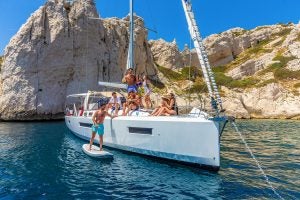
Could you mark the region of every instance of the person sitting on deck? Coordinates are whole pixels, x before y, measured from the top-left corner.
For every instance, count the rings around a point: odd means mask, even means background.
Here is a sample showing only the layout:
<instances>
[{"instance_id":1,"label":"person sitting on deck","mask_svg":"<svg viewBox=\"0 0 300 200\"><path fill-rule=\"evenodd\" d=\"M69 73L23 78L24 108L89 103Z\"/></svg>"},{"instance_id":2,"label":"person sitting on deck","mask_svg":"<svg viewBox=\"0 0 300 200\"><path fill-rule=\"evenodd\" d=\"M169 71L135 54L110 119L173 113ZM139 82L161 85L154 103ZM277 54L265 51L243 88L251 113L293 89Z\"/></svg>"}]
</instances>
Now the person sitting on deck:
<instances>
[{"instance_id":1,"label":"person sitting on deck","mask_svg":"<svg viewBox=\"0 0 300 200\"><path fill-rule=\"evenodd\" d=\"M161 99L162 99L161 103L158 107L154 109L152 113L151 112L150 116L157 116L157 115L163 107L166 107L167 103L169 100L169 98L165 96L162 96Z\"/></svg>"},{"instance_id":2,"label":"person sitting on deck","mask_svg":"<svg viewBox=\"0 0 300 200\"><path fill-rule=\"evenodd\" d=\"M152 106L151 100L150 98L151 90L149 86L149 81L147 76L145 74L143 78L143 82L142 84L144 88L144 99L146 107L147 110L148 108L149 110L150 106Z\"/></svg>"},{"instance_id":3,"label":"person sitting on deck","mask_svg":"<svg viewBox=\"0 0 300 200\"><path fill-rule=\"evenodd\" d=\"M164 103L164 106L160 106L162 107L158 109L160 110L155 111L157 112L151 115L153 116L157 116L166 115L164 116L177 115L178 113L178 108L176 104L176 102L175 95L172 93L170 93L167 98L164 99L166 99L166 103Z\"/></svg>"},{"instance_id":4,"label":"person sitting on deck","mask_svg":"<svg viewBox=\"0 0 300 200\"><path fill-rule=\"evenodd\" d=\"M126 73L122 81L126 83L127 83L127 92L129 93L130 90L133 90L135 94L136 92L137 94L138 89L137 91L136 79L136 75L135 77L134 72L132 68L129 68L126 72Z\"/></svg>"},{"instance_id":5,"label":"person sitting on deck","mask_svg":"<svg viewBox=\"0 0 300 200\"><path fill-rule=\"evenodd\" d=\"M121 106L122 108L121 104L121 100L120 97L117 96L116 92L112 92L112 96L109 101L108 106L108 108L110 108L115 112L114 115L115 116L119 115L118 114L118 111L122 109Z\"/></svg>"},{"instance_id":6,"label":"person sitting on deck","mask_svg":"<svg viewBox=\"0 0 300 200\"><path fill-rule=\"evenodd\" d=\"M139 108L139 96L133 91L135 90L129 90L129 91L128 95L127 100L123 105L123 114L122 114L123 116L127 115L129 111L134 109L135 110Z\"/></svg>"}]
</instances>

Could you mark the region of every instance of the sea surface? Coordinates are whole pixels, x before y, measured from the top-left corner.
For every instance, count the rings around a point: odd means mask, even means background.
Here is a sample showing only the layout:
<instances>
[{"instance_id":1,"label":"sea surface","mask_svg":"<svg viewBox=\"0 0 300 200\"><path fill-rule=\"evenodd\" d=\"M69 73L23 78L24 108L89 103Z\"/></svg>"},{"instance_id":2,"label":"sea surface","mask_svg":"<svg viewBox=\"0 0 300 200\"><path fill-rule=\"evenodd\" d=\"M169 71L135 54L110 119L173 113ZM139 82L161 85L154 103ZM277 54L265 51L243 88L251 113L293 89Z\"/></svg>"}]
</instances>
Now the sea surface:
<instances>
[{"instance_id":1,"label":"sea surface","mask_svg":"<svg viewBox=\"0 0 300 200\"><path fill-rule=\"evenodd\" d=\"M63 122L15 123L8 123L0 122L0 199L278 199L268 185L257 167L255 162L248 153L238 134L228 125L222 136L221 151L221 169L217 173L167 162L159 161L114 150L109 150L115 155L112 161L96 160L87 156L82 152L81 147L86 142L76 137L68 130ZM238 121L237 123L248 144L265 171L277 192L285 199L300 199L300 121L256 120L249 121Z\"/></svg>"}]
</instances>

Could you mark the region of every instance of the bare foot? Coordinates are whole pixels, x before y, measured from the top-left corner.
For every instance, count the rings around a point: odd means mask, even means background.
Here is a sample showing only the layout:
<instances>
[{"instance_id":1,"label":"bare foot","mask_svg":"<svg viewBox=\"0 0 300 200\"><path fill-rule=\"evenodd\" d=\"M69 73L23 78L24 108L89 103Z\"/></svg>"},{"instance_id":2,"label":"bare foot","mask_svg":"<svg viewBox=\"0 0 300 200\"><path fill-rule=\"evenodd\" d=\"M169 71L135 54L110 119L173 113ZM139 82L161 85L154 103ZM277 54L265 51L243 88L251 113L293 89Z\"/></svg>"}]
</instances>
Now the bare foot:
<instances>
[{"instance_id":1,"label":"bare foot","mask_svg":"<svg viewBox=\"0 0 300 200\"><path fill-rule=\"evenodd\" d=\"M100 148L100 151L103 151L103 148Z\"/></svg>"}]
</instances>

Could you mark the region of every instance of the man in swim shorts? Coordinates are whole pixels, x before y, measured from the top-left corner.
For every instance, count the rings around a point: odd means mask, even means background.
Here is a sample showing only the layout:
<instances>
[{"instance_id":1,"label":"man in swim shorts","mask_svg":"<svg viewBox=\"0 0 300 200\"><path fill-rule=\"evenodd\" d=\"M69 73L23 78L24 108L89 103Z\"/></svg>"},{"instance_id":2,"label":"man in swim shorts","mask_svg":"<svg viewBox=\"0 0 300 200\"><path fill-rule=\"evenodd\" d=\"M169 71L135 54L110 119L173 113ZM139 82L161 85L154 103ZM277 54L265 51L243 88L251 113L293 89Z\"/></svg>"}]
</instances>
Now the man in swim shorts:
<instances>
[{"instance_id":1,"label":"man in swim shorts","mask_svg":"<svg viewBox=\"0 0 300 200\"><path fill-rule=\"evenodd\" d=\"M134 91L134 93L137 93L137 88L136 81L137 81L136 77L132 68L129 68L126 73L123 79L123 81L127 83L127 92L129 93L130 91Z\"/></svg>"},{"instance_id":2,"label":"man in swim shorts","mask_svg":"<svg viewBox=\"0 0 300 200\"><path fill-rule=\"evenodd\" d=\"M92 117L93 122L92 131L92 136L90 140L89 151L91 151L91 147L93 144L93 143L96 133L99 135L99 139L100 151L104 150L103 149L102 147L103 143L104 127L104 125L103 123L106 116L108 116L112 118L112 119L115 117L106 112L106 102L104 102L104 101L99 103L100 106L98 110L96 111Z\"/></svg>"}]
</instances>

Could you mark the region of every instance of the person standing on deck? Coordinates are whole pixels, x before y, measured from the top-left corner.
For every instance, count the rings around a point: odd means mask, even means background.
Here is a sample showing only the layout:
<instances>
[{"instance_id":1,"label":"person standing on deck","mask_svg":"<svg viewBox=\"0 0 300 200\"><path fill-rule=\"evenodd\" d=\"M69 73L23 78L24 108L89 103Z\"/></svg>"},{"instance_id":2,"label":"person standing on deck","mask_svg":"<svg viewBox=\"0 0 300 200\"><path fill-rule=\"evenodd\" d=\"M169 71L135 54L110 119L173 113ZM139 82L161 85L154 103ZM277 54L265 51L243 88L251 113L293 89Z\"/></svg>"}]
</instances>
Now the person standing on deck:
<instances>
[{"instance_id":1,"label":"person standing on deck","mask_svg":"<svg viewBox=\"0 0 300 200\"><path fill-rule=\"evenodd\" d=\"M93 144L93 143L96 133L99 135L99 139L100 151L102 151L103 140L104 130L104 125L103 123L106 116L108 116L112 118L113 120L114 116L110 115L106 110L106 102L102 101L102 103L100 100L100 106L98 110L93 114L92 119L93 123L92 130L92 136L90 140L89 151L91 151L91 147Z\"/></svg>"},{"instance_id":2,"label":"person standing on deck","mask_svg":"<svg viewBox=\"0 0 300 200\"><path fill-rule=\"evenodd\" d=\"M143 83L142 84L144 88L144 102L145 100L146 109L149 109L152 104L150 97L151 91L149 84L149 81L147 75L144 75L143 79Z\"/></svg>"},{"instance_id":3,"label":"person standing on deck","mask_svg":"<svg viewBox=\"0 0 300 200\"><path fill-rule=\"evenodd\" d=\"M132 68L129 68L126 73L123 79L122 80L122 81L127 83L127 92L128 92L133 90L135 94L136 92L137 94L137 88L136 81L137 83L136 77L134 73Z\"/></svg>"}]
</instances>

